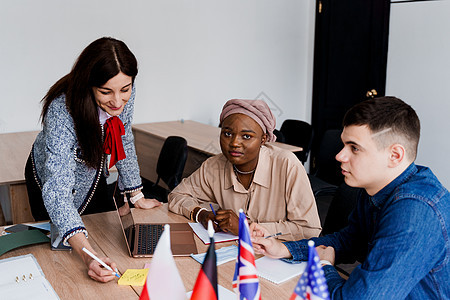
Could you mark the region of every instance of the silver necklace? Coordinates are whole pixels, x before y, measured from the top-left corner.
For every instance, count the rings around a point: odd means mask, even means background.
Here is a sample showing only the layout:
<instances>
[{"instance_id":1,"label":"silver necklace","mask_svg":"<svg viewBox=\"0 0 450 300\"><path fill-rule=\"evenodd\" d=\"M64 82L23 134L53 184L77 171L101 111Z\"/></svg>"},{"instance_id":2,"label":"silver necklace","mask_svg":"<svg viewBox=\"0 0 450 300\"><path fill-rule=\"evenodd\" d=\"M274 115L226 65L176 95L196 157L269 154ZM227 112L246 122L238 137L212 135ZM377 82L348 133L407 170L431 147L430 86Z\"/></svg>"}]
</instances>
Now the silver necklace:
<instances>
[{"instance_id":1,"label":"silver necklace","mask_svg":"<svg viewBox=\"0 0 450 300\"><path fill-rule=\"evenodd\" d=\"M251 174L255 172L256 168L250 171L240 171L234 164L233 167L234 171L238 173L243 175L247 175Z\"/></svg>"}]
</instances>

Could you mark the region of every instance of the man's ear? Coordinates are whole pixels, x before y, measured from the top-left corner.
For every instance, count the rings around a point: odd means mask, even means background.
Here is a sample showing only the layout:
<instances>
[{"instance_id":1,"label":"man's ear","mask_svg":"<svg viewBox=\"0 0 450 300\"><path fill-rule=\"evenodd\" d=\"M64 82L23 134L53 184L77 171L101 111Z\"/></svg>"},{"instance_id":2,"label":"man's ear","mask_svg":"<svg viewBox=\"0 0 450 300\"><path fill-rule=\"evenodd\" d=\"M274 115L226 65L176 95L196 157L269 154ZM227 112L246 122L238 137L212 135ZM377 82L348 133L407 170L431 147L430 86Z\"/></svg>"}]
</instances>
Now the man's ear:
<instances>
[{"instance_id":1,"label":"man's ear","mask_svg":"<svg viewBox=\"0 0 450 300\"><path fill-rule=\"evenodd\" d=\"M406 150L404 146L400 144L394 144L390 146L389 151L389 155L388 166L392 168L396 167L401 164L405 159L406 161Z\"/></svg>"}]
</instances>

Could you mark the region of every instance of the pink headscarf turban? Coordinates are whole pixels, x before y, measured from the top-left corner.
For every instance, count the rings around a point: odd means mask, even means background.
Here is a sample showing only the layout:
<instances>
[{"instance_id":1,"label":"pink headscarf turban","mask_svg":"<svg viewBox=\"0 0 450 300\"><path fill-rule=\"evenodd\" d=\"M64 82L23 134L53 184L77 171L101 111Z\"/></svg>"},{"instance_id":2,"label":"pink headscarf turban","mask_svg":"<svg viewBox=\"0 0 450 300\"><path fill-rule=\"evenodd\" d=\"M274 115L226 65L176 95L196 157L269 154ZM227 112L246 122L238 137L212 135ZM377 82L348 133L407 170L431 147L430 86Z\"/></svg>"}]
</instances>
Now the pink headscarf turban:
<instances>
[{"instance_id":1,"label":"pink headscarf turban","mask_svg":"<svg viewBox=\"0 0 450 300\"><path fill-rule=\"evenodd\" d=\"M262 100L253 100L233 99L228 101L227 101L223 107L220 117L220 126L225 118L232 114L240 113L246 115L250 117L258 123L262 129L268 136L267 142L273 142L277 139L273 132L276 124L276 120L266 102Z\"/></svg>"}]
</instances>

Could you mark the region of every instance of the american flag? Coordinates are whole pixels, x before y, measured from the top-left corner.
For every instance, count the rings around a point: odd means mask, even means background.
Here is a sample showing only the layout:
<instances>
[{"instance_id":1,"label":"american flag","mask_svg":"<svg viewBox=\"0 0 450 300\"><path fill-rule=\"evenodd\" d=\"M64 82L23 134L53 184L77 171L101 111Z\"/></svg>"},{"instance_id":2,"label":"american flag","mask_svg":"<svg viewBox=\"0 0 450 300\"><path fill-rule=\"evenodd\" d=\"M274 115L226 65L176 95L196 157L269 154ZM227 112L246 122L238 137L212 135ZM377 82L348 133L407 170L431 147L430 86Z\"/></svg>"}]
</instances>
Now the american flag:
<instances>
[{"instance_id":1,"label":"american flag","mask_svg":"<svg viewBox=\"0 0 450 300\"><path fill-rule=\"evenodd\" d=\"M290 299L291 300L301 300L305 299L312 300L325 300L329 299L328 287L324 275L317 252L316 252L313 241L308 241L309 251L308 264L298 282Z\"/></svg>"},{"instance_id":2,"label":"american flag","mask_svg":"<svg viewBox=\"0 0 450 300\"><path fill-rule=\"evenodd\" d=\"M233 288L236 294L239 295L239 299L244 300L248 300L261 299L260 288L256 270L254 252L250 238L248 222L241 208L239 211L239 241L238 254L233 281Z\"/></svg>"}]
</instances>

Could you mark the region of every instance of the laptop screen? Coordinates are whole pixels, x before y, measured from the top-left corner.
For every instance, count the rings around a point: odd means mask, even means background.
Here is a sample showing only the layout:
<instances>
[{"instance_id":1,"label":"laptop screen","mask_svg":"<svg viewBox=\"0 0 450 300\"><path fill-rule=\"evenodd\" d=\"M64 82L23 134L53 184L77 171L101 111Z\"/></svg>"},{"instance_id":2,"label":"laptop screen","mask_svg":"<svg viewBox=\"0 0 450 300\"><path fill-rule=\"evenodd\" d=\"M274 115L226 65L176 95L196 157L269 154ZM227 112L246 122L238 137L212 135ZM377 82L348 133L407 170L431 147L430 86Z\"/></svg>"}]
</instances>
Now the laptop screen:
<instances>
[{"instance_id":1,"label":"laptop screen","mask_svg":"<svg viewBox=\"0 0 450 300\"><path fill-rule=\"evenodd\" d=\"M128 213L126 215L122 216L119 214L121 221L123 227L125 231L128 231L126 230L134 225L134 221L132 216L131 211L128 211Z\"/></svg>"},{"instance_id":2,"label":"laptop screen","mask_svg":"<svg viewBox=\"0 0 450 300\"><path fill-rule=\"evenodd\" d=\"M128 250L131 256L142 257L136 253L139 251L139 245L145 245L148 249L151 244L155 246L158 241L163 229L164 223L157 223L135 224L131 209L123 210L118 208L117 198L113 196L113 200L116 207L116 211L121 224L123 234L125 238ZM168 223L170 226L170 237L172 253L175 256L188 256L191 254L197 254L198 252L191 227L186 223ZM144 243L139 239L143 236L151 237L151 243ZM147 235L144 229L162 229L157 231ZM149 251L153 254L153 248ZM139 229L139 233L135 232Z\"/></svg>"},{"instance_id":3,"label":"laptop screen","mask_svg":"<svg viewBox=\"0 0 450 300\"><path fill-rule=\"evenodd\" d=\"M128 210L126 214L122 216L117 203L116 198L121 196L117 189L118 189L117 184L118 186L118 178L115 185L115 187L113 197L112 197L121 226L122 230L127 246L128 251L131 256L132 252L133 244L132 240L132 236L134 224L134 220L133 218L130 210Z\"/></svg>"}]
</instances>

